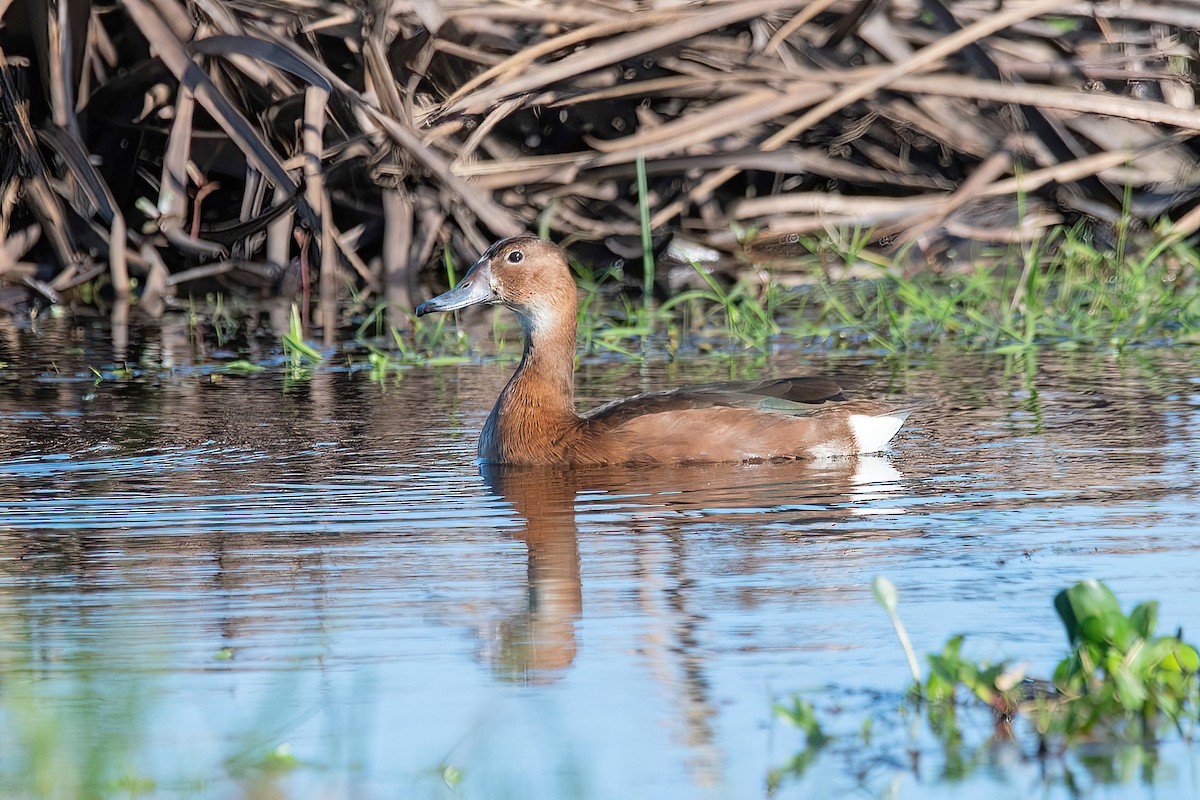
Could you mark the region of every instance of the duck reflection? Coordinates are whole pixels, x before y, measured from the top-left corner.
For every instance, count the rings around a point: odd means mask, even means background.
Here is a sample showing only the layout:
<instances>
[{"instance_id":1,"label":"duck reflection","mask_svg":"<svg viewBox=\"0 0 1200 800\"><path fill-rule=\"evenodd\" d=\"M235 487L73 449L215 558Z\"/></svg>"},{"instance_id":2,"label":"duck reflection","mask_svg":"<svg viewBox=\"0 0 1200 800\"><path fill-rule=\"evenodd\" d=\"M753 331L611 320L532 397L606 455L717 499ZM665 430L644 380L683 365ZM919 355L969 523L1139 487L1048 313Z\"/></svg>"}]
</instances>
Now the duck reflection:
<instances>
[{"instance_id":1,"label":"duck reflection","mask_svg":"<svg viewBox=\"0 0 1200 800\"><path fill-rule=\"evenodd\" d=\"M527 545L527 592L524 607L495 626L485 647L485 656L497 673L511 679L535 683L549 680L574 662L578 649L576 626L583 613L578 516L606 527L615 524L630 531L630 548L640 548L637 529L653 525L679 544L681 522L711 515L735 531L741 522L759 522L763 513L779 514L792 525L823 527L858 515L904 512L893 505L884 509L874 502L900 489L900 474L885 456L840 460L732 465L705 465L644 468L595 468L568 470L557 468L486 464L480 470L489 490L510 503L525 525L515 535ZM681 615L671 629L686 632L687 598L672 591L666 599L671 615ZM686 568L681 553L662 566L667 574ZM686 657L687 635L670 647ZM676 575L678 585L687 585L686 575Z\"/></svg>"},{"instance_id":2,"label":"duck reflection","mask_svg":"<svg viewBox=\"0 0 1200 800\"><path fill-rule=\"evenodd\" d=\"M578 484L575 474L543 467L525 467L489 464L483 467L482 474L490 490L510 503L525 522L525 528L516 535L527 545L527 603L518 614L500 623L492 639L493 650L488 656L498 674L533 681L570 665L576 656L575 625L582 613L582 592L578 536L573 508Z\"/></svg>"}]
</instances>

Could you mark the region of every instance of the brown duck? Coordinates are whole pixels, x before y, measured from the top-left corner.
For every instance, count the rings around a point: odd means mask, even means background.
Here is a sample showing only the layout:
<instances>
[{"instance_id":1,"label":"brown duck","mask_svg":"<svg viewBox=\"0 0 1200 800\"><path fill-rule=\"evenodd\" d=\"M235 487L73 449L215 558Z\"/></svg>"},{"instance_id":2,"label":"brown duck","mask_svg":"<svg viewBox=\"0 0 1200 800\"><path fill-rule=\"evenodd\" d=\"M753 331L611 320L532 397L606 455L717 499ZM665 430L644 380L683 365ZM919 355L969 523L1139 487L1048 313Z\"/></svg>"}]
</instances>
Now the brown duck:
<instances>
[{"instance_id":1,"label":"brown duck","mask_svg":"<svg viewBox=\"0 0 1200 800\"><path fill-rule=\"evenodd\" d=\"M501 393L483 429L478 448L479 456L487 462L519 464L595 465L642 463L727 462L843 456L881 451L909 415L878 401L846 399L839 384L829 379L808 377L696 385L613 401L579 416L574 404L574 370L576 347L577 292L566 257L558 246L527 234L497 241L478 260L455 288L418 306L417 315L460 309L479 304L502 304L516 312L524 331L524 353L516 372Z\"/></svg>"}]
</instances>

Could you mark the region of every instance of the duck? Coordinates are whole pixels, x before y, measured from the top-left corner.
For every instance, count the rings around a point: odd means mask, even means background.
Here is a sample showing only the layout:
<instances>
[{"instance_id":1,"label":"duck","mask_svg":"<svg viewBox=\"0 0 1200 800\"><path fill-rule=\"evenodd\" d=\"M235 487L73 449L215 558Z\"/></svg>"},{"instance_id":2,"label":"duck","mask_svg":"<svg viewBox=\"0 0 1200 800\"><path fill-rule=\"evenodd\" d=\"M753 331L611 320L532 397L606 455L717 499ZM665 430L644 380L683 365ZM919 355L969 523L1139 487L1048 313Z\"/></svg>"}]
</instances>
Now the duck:
<instances>
[{"instance_id":1,"label":"duck","mask_svg":"<svg viewBox=\"0 0 1200 800\"><path fill-rule=\"evenodd\" d=\"M552 242L527 234L498 240L484 252L455 287L418 305L417 317L480 305L502 304L516 314L524 333L523 353L517 369L500 394L485 423L478 444L478 457L485 463L539 466L578 466L750 462L853 456L881 451L901 428L909 413L877 400L847 398L837 381L818 376L701 384L648 393L606 403L581 414L576 411L574 385L578 304L576 285L564 251Z\"/></svg>"}]
</instances>

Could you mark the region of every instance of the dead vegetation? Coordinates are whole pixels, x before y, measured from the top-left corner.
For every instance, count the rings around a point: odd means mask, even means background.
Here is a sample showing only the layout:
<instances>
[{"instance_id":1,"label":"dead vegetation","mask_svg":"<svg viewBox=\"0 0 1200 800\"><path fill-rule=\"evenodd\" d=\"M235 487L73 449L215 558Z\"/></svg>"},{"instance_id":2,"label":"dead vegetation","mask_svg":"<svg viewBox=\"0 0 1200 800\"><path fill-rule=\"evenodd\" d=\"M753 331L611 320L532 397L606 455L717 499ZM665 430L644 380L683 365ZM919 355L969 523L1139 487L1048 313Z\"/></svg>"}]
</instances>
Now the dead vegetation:
<instances>
[{"instance_id":1,"label":"dead vegetation","mask_svg":"<svg viewBox=\"0 0 1200 800\"><path fill-rule=\"evenodd\" d=\"M0 301L12 308L31 295L53 302L130 300L153 316L191 287L220 285L279 297L318 290L326 310L353 290L358 301L410 306L418 277L446 245L468 259L496 237L539 227L592 261L641 253L635 162L646 159L655 242L747 262L794 255L812 234L843 227L875 228L879 250L910 243L931 260L948 239L1007 241L1033 237L1048 225L1084 220L1101 232L1127 218L1189 236L1200 226L1195 77L1200 5L1190 0L1133 3L963 0L621 0L571 1L340 0L0 0L0 283Z\"/></svg>"}]
</instances>

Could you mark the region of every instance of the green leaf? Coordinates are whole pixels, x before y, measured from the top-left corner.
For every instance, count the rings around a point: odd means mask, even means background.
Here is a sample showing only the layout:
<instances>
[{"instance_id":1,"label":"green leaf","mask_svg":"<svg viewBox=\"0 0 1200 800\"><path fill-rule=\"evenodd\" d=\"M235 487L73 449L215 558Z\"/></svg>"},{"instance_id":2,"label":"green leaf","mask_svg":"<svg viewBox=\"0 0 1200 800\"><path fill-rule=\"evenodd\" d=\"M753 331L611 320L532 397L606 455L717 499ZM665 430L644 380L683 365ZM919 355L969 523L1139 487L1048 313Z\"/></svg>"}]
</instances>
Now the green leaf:
<instances>
[{"instance_id":1,"label":"green leaf","mask_svg":"<svg viewBox=\"0 0 1200 800\"><path fill-rule=\"evenodd\" d=\"M803 700L797 695L792 695L790 706L778 705L774 706L775 714L785 721L804 731L807 744L810 748L820 748L829 741L829 737L824 733L812 704Z\"/></svg>"},{"instance_id":2,"label":"green leaf","mask_svg":"<svg viewBox=\"0 0 1200 800\"><path fill-rule=\"evenodd\" d=\"M955 684L946 680L943 675L939 674L934 669L927 680L925 694L928 701L936 703L953 700L955 691Z\"/></svg>"},{"instance_id":3,"label":"green leaf","mask_svg":"<svg viewBox=\"0 0 1200 800\"><path fill-rule=\"evenodd\" d=\"M1060 687L1065 687L1077 670L1077 660L1073 657L1069 657L1060 661L1056 667L1053 674L1053 682Z\"/></svg>"},{"instance_id":4,"label":"green leaf","mask_svg":"<svg viewBox=\"0 0 1200 800\"><path fill-rule=\"evenodd\" d=\"M1080 633L1084 642L1102 647L1110 647L1114 646L1123 652L1129 649L1132 644L1133 632L1128 619L1118 610L1097 616L1087 617L1081 621Z\"/></svg>"},{"instance_id":5,"label":"green leaf","mask_svg":"<svg viewBox=\"0 0 1200 800\"><path fill-rule=\"evenodd\" d=\"M1180 642L1169 655L1164 659L1163 666L1174 671L1181 671L1194 673L1200 670L1200 655L1194 647Z\"/></svg>"},{"instance_id":6,"label":"green leaf","mask_svg":"<svg viewBox=\"0 0 1200 800\"><path fill-rule=\"evenodd\" d=\"M959 660L933 654L929 654L926 659L930 667L930 686L935 677L944 683L952 687L960 681Z\"/></svg>"},{"instance_id":7,"label":"green leaf","mask_svg":"<svg viewBox=\"0 0 1200 800\"><path fill-rule=\"evenodd\" d=\"M1159 605L1157 601L1147 601L1137 605L1129 615L1129 622L1135 632L1140 638L1148 639L1152 637L1157 626L1157 615Z\"/></svg>"},{"instance_id":8,"label":"green leaf","mask_svg":"<svg viewBox=\"0 0 1200 800\"><path fill-rule=\"evenodd\" d=\"M1064 17L1060 18L1048 17L1044 17L1039 21L1047 26L1061 35L1072 33L1080 29L1081 21L1077 19Z\"/></svg>"},{"instance_id":9,"label":"green leaf","mask_svg":"<svg viewBox=\"0 0 1200 800\"><path fill-rule=\"evenodd\" d=\"M243 359L240 359L224 363L218 369L223 372L242 373L252 373L264 371L266 367Z\"/></svg>"},{"instance_id":10,"label":"green leaf","mask_svg":"<svg viewBox=\"0 0 1200 800\"><path fill-rule=\"evenodd\" d=\"M1196 648L1187 644L1181 643L1176 649L1174 654L1176 658L1183 670L1194 673L1200 670L1200 653L1198 653Z\"/></svg>"},{"instance_id":11,"label":"green leaf","mask_svg":"<svg viewBox=\"0 0 1200 800\"><path fill-rule=\"evenodd\" d=\"M285 334L282 338L286 349L290 349L304 358L313 362L319 362L323 361L323 356L319 351L297 336L290 334Z\"/></svg>"},{"instance_id":12,"label":"green leaf","mask_svg":"<svg viewBox=\"0 0 1200 800\"><path fill-rule=\"evenodd\" d=\"M1118 699L1122 707L1130 711L1135 711L1143 706L1149 695L1146 685L1140 680L1122 668L1116 670L1113 675L1118 694Z\"/></svg>"},{"instance_id":13,"label":"green leaf","mask_svg":"<svg viewBox=\"0 0 1200 800\"><path fill-rule=\"evenodd\" d=\"M1068 590L1062 590L1055 596L1054 605L1057 612L1065 627L1069 642L1074 643L1078 638L1078 621L1072 608L1068 594Z\"/></svg>"},{"instance_id":14,"label":"green leaf","mask_svg":"<svg viewBox=\"0 0 1200 800\"><path fill-rule=\"evenodd\" d=\"M1108 587L1094 578L1078 583L1057 595L1055 599L1055 607L1067 630L1068 638L1073 642L1087 640L1095 642L1101 640L1092 637L1103 636L1108 627L1104 620L1113 616L1124 618L1116 598ZM1102 622L1092 624L1087 631L1092 634L1088 637L1082 627L1085 621L1095 617Z\"/></svg>"},{"instance_id":15,"label":"green leaf","mask_svg":"<svg viewBox=\"0 0 1200 800\"><path fill-rule=\"evenodd\" d=\"M465 356L436 356L424 360L421 363L426 366L445 366L472 363L472 358Z\"/></svg>"}]
</instances>

